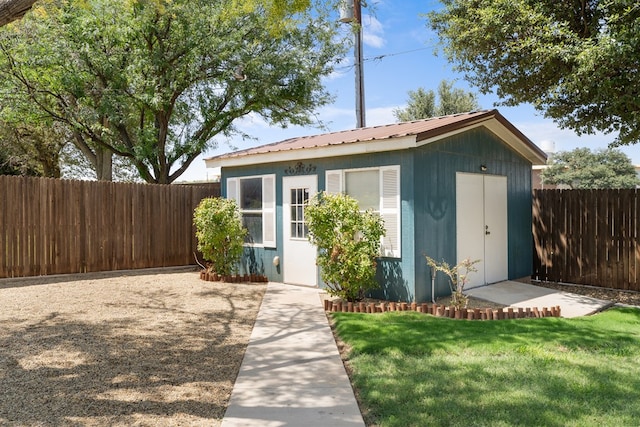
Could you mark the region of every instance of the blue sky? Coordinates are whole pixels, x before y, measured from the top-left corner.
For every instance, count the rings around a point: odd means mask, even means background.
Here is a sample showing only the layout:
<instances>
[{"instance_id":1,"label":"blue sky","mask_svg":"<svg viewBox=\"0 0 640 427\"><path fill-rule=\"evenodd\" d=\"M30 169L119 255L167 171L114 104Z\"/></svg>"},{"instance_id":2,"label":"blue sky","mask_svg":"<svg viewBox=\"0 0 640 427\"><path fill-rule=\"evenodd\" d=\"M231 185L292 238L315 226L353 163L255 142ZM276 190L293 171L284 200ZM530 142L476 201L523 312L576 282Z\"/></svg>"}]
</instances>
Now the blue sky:
<instances>
[{"instance_id":1,"label":"blue sky","mask_svg":"<svg viewBox=\"0 0 640 427\"><path fill-rule=\"evenodd\" d=\"M427 21L421 14L441 6L437 0L367 0L374 5L373 13L363 9L363 46L366 119L367 127L396 122L393 110L406 105L408 91L421 87L435 90L442 79L455 80L454 86L478 92L464 81L461 75L455 73L442 54L435 56L434 51L438 43L437 37L427 26ZM269 126L258 116L245 117L239 124L240 129L257 139L244 140L239 138L228 141L218 138L218 148L206 152L197 158L178 181L190 181L210 179L215 172L205 168L204 158L231 151L235 148L241 149L294 137L355 128L355 80L353 66L353 53L349 53L343 65L339 65L335 73L324 81L327 90L335 96L335 102L318 110L318 116L325 125L325 129L294 127L284 129ZM551 120L545 119L528 104L515 107L497 107L503 116L512 123L535 143L546 150L553 145L556 151L572 150L577 147L604 148L614 139L613 135L600 135L577 136L573 131L560 129ZM483 109L496 108L494 104L500 100L493 94L479 95L479 103ZM622 148L635 165L640 165L640 145Z\"/></svg>"}]
</instances>

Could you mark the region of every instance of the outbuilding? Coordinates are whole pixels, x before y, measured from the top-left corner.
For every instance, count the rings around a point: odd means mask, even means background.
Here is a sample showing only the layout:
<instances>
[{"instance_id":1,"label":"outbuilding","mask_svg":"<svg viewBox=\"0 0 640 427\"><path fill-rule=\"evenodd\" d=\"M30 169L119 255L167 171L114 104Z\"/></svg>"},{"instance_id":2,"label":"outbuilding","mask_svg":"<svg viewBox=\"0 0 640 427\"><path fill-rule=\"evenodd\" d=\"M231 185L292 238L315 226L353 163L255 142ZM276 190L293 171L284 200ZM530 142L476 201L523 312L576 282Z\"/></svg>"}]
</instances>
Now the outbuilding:
<instances>
[{"instance_id":1,"label":"outbuilding","mask_svg":"<svg viewBox=\"0 0 640 427\"><path fill-rule=\"evenodd\" d=\"M273 281L312 286L323 286L315 262L316 250L307 240L304 216L305 203L318 191L343 192L357 199L361 208L374 210L383 217L386 229L377 275L381 288L371 296L396 301L426 302L432 298L431 274L424 255L453 265L467 258L480 260L470 278L470 287L530 276L532 271L532 165L544 165L547 155L495 109L296 138L205 159L208 168L221 167L222 196L237 200L249 235L240 273L263 274ZM433 293L437 296L449 294L449 286L443 277L437 277Z\"/></svg>"}]
</instances>

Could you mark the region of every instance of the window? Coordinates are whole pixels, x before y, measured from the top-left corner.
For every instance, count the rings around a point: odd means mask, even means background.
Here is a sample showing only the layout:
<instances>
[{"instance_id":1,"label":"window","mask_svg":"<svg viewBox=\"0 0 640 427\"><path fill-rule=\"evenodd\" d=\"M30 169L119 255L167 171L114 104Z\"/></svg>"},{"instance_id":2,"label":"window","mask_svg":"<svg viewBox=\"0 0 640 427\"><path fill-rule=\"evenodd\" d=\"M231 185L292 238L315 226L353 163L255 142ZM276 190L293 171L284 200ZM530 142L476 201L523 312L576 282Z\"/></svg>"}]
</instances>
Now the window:
<instances>
[{"instance_id":1,"label":"window","mask_svg":"<svg viewBox=\"0 0 640 427\"><path fill-rule=\"evenodd\" d=\"M247 243L257 245L269 247L275 247L275 175L260 176L236 178L227 178L227 198L236 200L240 209L242 216L243 224L248 231Z\"/></svg>"},{"instance_id":2,"label":"window","mask_svg":"<svg viewBox=\"0 0 640 427\"><path fill-rule=\"evenodd\" d=\"M305 217L305 209L309 199L309 188L290 188L290 224L291 230L290 237L294 239L306 239L308 234L308 228Z\"/></svg>"},{"instance_id":3,"label":"window","mask_svg":"<svg viewBox=\"0 0 640 427\"><path fill-rule=\"evenodd\" d=\"M357 200L361 210L372 210L379 213L380 209L379 176L379 169L371 170L357 170L344 172L345 182L345 193Z\"/></svg>"},{"instance_id":4,"label":"window","mask_svg":"<svg viewBox=\"0 0 640 427\"><path fill-rule=\"evenodd\" d=\"M334 170L326 172L326 191L330 193L344 192L358 201L360 208L364 210L369 209L381 215L384 221L386 233L381 242L381 250L384 257L400 257L400 166L387 166L387 167L347 170Z\"/></svg>"}]
</instances>

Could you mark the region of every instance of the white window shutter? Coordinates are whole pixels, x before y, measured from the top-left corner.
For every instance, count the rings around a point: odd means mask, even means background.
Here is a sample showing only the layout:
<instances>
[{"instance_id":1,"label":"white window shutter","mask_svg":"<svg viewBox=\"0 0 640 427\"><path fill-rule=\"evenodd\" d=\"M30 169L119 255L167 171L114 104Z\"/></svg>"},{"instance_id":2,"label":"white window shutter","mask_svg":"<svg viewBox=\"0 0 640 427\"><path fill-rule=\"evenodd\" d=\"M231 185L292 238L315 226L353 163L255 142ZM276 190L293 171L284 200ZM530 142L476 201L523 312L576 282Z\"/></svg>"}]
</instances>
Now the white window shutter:
<instances>
[{"instance_id":1,"label":"white window shutter","mask_svg":"<svg viewBox=\"0 0 640 427\"><path fill-rule=\"evenodd\" d=\"M239 204L238 185L238 179L236 178L227 178L227 191L226 196L227 199L237 201L235 202Z\"/></svg>"},{"instance_id":2,"label":"white window shutter","mask_svg":"<svg viewBox=\"0 0 640 427\"><path fill-rule=\"evenodd\" d=\"M381 251L383 256L398 258L401 256L401 227L400 220L401 216L400 207L400 166L393 166L380 168L381 210L381 215L385 223L386 235L383 237Z\"/></svg>"},{"instance_id":3,"label":"white window shutter","mask_svg":"<svg viewBox=\"0 0 640 427\"><path fill-rule=\"evenodd\" d=\"M343 170L327 170L325 177L325 191L330 194L338 194L343 192Z\"/></svg>"},{"instance_id":4,"label":"white window shutter","mask_svg":"<svg viewBox=\"0 0 640 427\"><path fill-rule=\"evenodd\" d=\"M276 196L275 195L275 187L276 179L275 175L264 175L262 182L263 185L262 190L263 229L263 245L266 247L276 247L276 226L275 203Z\"/></svg>"}]
</instances>

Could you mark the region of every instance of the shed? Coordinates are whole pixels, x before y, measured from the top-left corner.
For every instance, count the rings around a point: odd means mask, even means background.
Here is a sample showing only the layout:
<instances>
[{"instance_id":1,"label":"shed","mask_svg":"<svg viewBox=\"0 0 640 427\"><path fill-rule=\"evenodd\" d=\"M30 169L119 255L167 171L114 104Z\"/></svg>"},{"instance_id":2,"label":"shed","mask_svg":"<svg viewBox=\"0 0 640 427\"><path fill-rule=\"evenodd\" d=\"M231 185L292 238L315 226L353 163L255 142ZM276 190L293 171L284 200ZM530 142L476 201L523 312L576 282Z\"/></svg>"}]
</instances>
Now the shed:
<instances>
[{"instance_id":1,"label":"shed","mask_svg":"<svg viewBox=\"0 0 640 427\"><path fill-rule=\"evenodd\" d=\"M242 263L241 272L263 274L273 281L312 286L323 286L315 262L316 250L307 240L304 219L305 202L318 191L343 192L356 198L362 208L373 209L384 218L386 231L376 277L382 287L371 296L397 301L425 302L431 300L431 276L424 255L453 265L466 258L480 259L477 272L471 275L469 287L530 276L532 272L532 165L545 164L546 154L494 109L409 122L300 137L229 153L206 159L207 167L221 167L222 196L237 200L250 236ZM443 277L437 277L435 285L435 296L450 294L449 286Z\"/></svg>"}]
</instances>

